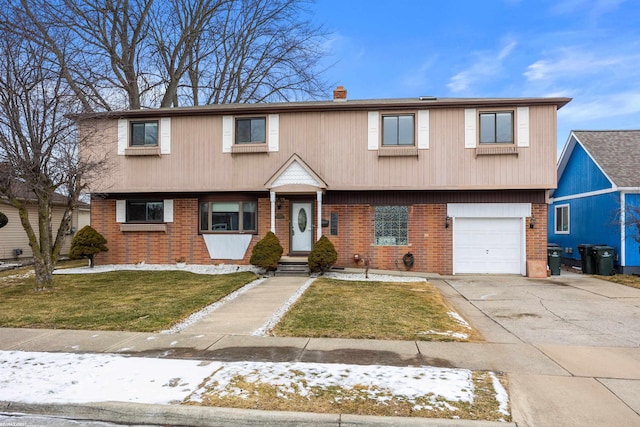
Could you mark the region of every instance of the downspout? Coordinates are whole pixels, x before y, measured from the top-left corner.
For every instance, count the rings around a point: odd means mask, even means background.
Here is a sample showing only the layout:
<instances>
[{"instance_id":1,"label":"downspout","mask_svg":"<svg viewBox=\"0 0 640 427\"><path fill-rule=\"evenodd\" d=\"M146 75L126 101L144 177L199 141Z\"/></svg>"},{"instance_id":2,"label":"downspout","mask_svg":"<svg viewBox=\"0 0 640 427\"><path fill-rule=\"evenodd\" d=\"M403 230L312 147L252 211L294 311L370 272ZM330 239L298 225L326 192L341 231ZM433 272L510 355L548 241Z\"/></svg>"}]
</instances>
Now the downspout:
<instances>
[{"instance_id":1,"label":"downspout","mask_svg":"<svg viewBox=\"0 0 640 427\"><path fill-rule=\"evenodd\" d=\"M623 271L626 264L626 208L625 199L626 193L620 190L620 240L620 266Z\"/></svg>"},{"instance_id":2,"label":"downspout","mask_svg":"<svg viewBox=\"0 0 640 427\"><path fill-rule=\"evenodd\" d=\"M270 193L270 201L271 211L270 215L271 225L271 230L275 235L276 229L275 215L276 209L276 193L272 191Z\"/></svg>"},{"instance_id":3,"label":"downspout","mask_svg":"<svg viewBox=\"0 0 640 427\"><path fill-rule=\"evenodd\" d=\"M317 240L319 240L322 236L322 191L317 191Z\"/></svg>"}]
</instances>

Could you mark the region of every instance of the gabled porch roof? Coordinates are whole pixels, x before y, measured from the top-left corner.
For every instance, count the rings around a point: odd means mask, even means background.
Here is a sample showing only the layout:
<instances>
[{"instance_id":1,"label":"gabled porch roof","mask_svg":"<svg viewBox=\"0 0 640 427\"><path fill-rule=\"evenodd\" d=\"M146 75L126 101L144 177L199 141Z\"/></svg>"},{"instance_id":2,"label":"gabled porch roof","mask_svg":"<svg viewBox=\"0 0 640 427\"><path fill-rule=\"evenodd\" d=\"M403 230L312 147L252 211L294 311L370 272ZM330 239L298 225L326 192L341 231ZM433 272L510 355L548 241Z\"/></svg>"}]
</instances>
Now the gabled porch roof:
<instances>
[{"instance_id":1,"label":"gabled porch roof","mask_svg":"<svg viewBox=\"0 0 640 427\"><path fill-rule=\"evenodd\" d=\"M290 194L315 192L327 190L328 185L298 154L294 153L271 177L264 185L268 190L273 192Z\"/></svg>"}]
</instances>

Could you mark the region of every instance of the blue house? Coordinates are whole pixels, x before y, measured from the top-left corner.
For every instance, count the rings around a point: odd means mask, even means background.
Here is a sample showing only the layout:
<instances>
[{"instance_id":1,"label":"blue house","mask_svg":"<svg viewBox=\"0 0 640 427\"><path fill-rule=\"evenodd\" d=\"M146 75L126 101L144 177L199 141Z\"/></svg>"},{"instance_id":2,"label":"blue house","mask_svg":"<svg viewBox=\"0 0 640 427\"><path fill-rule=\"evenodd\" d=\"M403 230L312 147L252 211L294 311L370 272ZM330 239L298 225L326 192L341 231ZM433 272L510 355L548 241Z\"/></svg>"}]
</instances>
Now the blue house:
<instances>
[{"instance_id":1,"label":"blue house","mask_svg":"<svg viewBox=\"0 0 640 427\"><path fill-rule=\"evenodd\" d=\"M625 274L640 273L640 186L640 130L627 131L572 131L557 165L557 189L551 192L548 225L548 241L561 245L564 264L579 266L581 258L578 248L579 244L602 244L614 247L616 252L615 266L618 271Z\"/></svg>"}]
</instances>

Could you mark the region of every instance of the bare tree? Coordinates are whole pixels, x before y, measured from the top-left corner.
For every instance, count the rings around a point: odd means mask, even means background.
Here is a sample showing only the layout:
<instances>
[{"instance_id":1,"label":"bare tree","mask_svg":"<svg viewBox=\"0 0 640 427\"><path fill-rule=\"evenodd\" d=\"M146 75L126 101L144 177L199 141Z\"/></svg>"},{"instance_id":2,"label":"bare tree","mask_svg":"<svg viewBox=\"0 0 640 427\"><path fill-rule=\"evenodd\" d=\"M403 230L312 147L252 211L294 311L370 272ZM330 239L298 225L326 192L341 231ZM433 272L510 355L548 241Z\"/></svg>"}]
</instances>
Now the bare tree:
<instances>
[{"instance_id":1,"label":"bare tree","mask_svg":"<svg viewBox=\"0 0 640 427\"><path fill-rule=\"evenodd\" d=\"M69 115L79 110L79 102L60 71L50 62L43 46L14 35L0 32L0 54L3 59L0 63L0 195L6 197L9 203L18 210L21 223L27 235L34 257L37 288L45 288L51 286L53 269L58 259L65 233L69 228L72 212L77 207L80 194L86 188L83 179L89 172L98 172L105 161L89 159L78 161L78 138L75 124ZM52 218L53 198L64 198L64 211L56 232ZM37 207L37 218L29 218L28 203L25 199L35 200Z\"/></svg>"},{"instance_id":2,"label":"bare tree","mask_svg":"<svg viewBox=\"0 0 640 427\"><path fill-rule=\"evenodd\" d=\"M308 19L307 0L29 0L1 0L7 30L42 46L80 101L85 112L124 109L238 102L251 102L313 98L328 93L328 84L322 80L320 65L324 55L321 44L324 38L323 30Z\"/></svg>"}]
</instances>

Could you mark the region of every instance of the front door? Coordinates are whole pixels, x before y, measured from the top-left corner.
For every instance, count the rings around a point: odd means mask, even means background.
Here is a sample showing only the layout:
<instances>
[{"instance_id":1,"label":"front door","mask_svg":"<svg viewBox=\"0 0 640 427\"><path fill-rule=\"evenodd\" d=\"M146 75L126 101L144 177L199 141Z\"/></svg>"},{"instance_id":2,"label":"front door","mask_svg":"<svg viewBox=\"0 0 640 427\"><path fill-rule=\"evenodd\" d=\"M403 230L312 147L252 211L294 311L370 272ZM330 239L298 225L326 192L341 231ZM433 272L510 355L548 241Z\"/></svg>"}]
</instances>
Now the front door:
<instances>
[{"instance_id":1,"label":"front door","mask_svg":"<svg viewBox=\"0 0 640 427\"><path fill-rule=\"evenodd\" d=\"M291 252L311 252L313 241L313 222L312 203L308 202L291 202Z\"/></svg>"}]
</instances>

